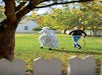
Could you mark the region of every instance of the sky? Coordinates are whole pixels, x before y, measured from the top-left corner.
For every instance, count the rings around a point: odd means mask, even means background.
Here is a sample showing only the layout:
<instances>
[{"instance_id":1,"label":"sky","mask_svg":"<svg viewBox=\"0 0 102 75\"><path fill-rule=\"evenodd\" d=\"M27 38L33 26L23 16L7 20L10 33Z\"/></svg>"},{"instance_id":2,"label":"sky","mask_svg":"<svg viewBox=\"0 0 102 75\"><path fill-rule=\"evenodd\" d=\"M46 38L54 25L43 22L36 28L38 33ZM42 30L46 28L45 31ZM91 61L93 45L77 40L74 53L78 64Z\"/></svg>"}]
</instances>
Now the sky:
<instances>
[{"instance_id":1,"label":"sky","mask_svg":"<svg viewBox=\"0 0 102 75\"><path fill-rule=\"evenodd\" d=\"M44 8L40 8L36 13L40 15L41 14L43 14L47 12L47 13L51 13L51 9L52 10L51 8L55 8L63 9L62 8L64 7L61 5L53 5L55 6L51 6L51 7L50 9L49 7ZM70 9L74 8L73 7L73 4L71 4L67 7ZM76 6L76 8L79 8L79 6ZM28 13L29 14L32 12Z\"/></svg>"},{"instance_id":2,"label":"sky","mask_svg":"<svg viewBox=\"0 0 102 75\"><path fill-rule=\"evenodd\" d=\"M1 0L0 0L1 3L3 1Z\"/></svg>"},{"instance_id":3,"label":"sky","mask_svg":"<svg viewBox=\"0 0 102 75\"><path fill-rule=\"evenodd\" d=\"M36 13L38 14L42 14L47 13L45 12L51 13L51 9L52 10L51 8L57 8L61 8L59 9L63 8L62 5L58 5L56 6L52 6L50 9L49 7L44 8L40 8Z\"/></svg>"}]
</instances>

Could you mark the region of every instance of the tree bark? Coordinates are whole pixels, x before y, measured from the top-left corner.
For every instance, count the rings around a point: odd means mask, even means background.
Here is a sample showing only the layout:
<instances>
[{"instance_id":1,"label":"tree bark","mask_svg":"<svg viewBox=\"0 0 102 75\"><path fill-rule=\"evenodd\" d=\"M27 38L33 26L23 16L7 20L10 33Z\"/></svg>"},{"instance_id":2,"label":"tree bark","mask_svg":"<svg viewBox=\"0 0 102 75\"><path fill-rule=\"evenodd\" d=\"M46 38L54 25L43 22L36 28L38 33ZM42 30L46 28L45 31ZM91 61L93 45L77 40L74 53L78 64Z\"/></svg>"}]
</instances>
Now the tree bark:
<instances>
[{"instance_id":1,"label":"tree bark","mask_svg":"<svg viewBox=\"0 0 102 75\"><path fill-rule=\"evenodd\" d=\"M63 35L64 34L66 34L67 29L64 29Z\"/></svg>"},{"instance_id":2,"label":"tree bark","mask_svg":"<svg viewBox=\"0 0 102 75\"><path fill-rule=\"evenodd\" d=\"M8 25L11 23L5 21L3 25L1 26L0 27L0 58L5 58L11 61L14 59L14 54L15 40L15 34L16 26L12 25Z\"/></svg>"},{"instance_id":3,"label":"tree bark","mask_svg":"<svg viewBox=\"0 0 102 75\"><path fill-rule=\"evenodd\" d=\"M15 6L15 0L9 0L11 1L7 0L3 0L5 4L5 13L6 19L2 22L0 24L0 58L5 58L11 61L14 59L14 55L15 41L15 31L17 27L17 25L20 19L18 20L15 13L15 8L16 4Z\"/></svg>"},{"instance_id":4,"label":"tree bark","mask_svg":"<svg viewBox=\"0 0 102 75\"><path fill-rule=\"evenodd\" d=\"M81 30L85 31L85 25L82 26L83 29Z\"/></svg>"}]
</instances>

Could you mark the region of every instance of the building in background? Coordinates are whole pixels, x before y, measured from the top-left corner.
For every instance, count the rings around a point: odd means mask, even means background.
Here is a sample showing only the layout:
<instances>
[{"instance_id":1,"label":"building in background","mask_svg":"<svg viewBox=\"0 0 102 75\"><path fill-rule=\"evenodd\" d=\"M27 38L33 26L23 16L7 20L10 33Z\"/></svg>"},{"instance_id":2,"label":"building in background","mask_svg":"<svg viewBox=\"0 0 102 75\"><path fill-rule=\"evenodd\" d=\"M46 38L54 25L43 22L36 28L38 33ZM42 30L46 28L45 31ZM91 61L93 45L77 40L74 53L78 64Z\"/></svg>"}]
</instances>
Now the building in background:
<instances>
[{"instance_id":1,"label":"building in background","mask_svg":"<svg viewBox=\"0 0 102 75\"><path fill-rule=\"evenodd\" d=\"M36 20L32 21L34 20L30 20L24 19L23 20L22 19L18 25L17 30L16 28L16 33L30 33L34 32L33 28L38 28L39 26Z\"/></svg>"}]
</instances>

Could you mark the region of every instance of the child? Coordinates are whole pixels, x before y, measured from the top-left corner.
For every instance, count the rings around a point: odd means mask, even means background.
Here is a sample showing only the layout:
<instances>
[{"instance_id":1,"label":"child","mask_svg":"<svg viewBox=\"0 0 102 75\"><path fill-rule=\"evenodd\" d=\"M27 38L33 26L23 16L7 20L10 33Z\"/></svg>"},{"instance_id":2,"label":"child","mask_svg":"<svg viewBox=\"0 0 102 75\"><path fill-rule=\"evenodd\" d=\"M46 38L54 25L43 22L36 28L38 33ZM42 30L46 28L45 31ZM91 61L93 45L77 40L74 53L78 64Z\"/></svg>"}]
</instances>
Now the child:
<instances>
[{"instance_id":1,"label":"child","mask_svg":"<svg viewBox=\"0 0 102 75\"><path fill-rule=\"evenodd\" d=\"M41 31L37 32L41 34L42 34L38 39L41 46L39 47L42 48L45 46L50 48L48 49L51 50L53 49L51 48L58 47L58 41L54 34L55 33L51 30L49 30L49 27L43 27Z\"/></svg>"},{"instance_id":2,"label":"child","mask_svg":"<svg viewBox=\"0 0 102 75\"><path fill-rule=\"evenodd\" d=\"M74 43L74 47L78 47L78 49L81 49L81 46L78 42L78 41L83 33L85 38L87 35L84 31L80 30L80 28L78 27L74 27L74 28L70 33L69 31L69 35L72 35L72 38Z\"/></svg>"}]
</instances>

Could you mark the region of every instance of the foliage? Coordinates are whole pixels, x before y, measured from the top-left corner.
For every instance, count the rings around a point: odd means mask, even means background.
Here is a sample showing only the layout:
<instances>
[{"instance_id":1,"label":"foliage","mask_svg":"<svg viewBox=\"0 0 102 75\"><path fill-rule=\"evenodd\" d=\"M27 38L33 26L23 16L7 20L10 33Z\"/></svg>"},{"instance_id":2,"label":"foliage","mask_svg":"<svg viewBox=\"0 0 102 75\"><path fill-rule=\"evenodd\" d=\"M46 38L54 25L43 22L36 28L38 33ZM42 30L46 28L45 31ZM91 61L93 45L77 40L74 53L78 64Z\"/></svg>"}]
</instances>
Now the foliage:
<instances>
[{"instance_id":1,"label":"foliage","mask_svg":"<svg viewBox=\"0 0 102 75\"><path fill-rule=\"evenodd\" d=\"M4 7L2 6L0 6L0 19L4 19L5 18L4 11Z\"/></svg>"},{"instance_id":2,"label":"foliage","mask_svg":"<svg viewBox=\"0 0 102 75\"><path fill-rule=\"evenodd\" d=\"M0 12L0 19L4 19L5 17L6 16L2 13L4 12Z\"/></svg>"},{"instance_id":3,"label":"foliage","mask_svg":"<svg viewBox=\"0 0 102 75\"><path fill-rule=\"evenodd\" d=\"M33 20L37 20L38 17L36 13L34 12L32 12L30 16L27 16L28 19Z\"/></svg>"},{"instance_id":4,"label":"foliage","mask_svg":"<svg viewBox=\"0 0 102 75\"><path fill-rule=\"evenodd\" d=\"M101 26L102 28L102 16L101 12L102 14L101 7L102 9L102 5L101 3L93 2L91 3L81 3L77 4L79 5L79 8L74 8L69 10L67 7L69 6L65 6L61 9L53 8L51 13L49 14L44 15L39 17L38 19L38 23L39 23L41 27L46 26L52 26L50 27L54 28L58 30L63 30L61 29L65 30L70 29L74 26L78 26L82 27L83 30L90 28L92 28L90 29L94 32L93 33L97 33L97 31ZM93 34L95 35L97 34Z\"/></svg>"},{"instance_id":5,"label":"foliage","mask_svg":"<svg viewBox=\"0 0 102 75\"><path fill-rule=\"evenodd\" d=\"M100 2L101 3L93 2L90 4L92 6L89 6L89 4L85 4L84 2L84 6L86 7L82 8L82 11L86 13L85 16L85 17L87 24L86 24L84 20L83 24L85 25L89 27L90 27L94 34L92 34L96 36L96 34L99 28L102 27L102 18L101 20L102 16L101 14L102 12L101 7L102 9L102 3ZM90 12L87 12L88 11Z\"/></svg>"},{"instance_id":6,"label":"foliage","mask_svg":"<svg viewBox=\"0 0 102 75\"><path fill-rule=\"evenodd\" d=\"M40 28L34 28L31 30L35 31L39 31L43 28L38 27Z\"/></svg>"}]
</instances>

